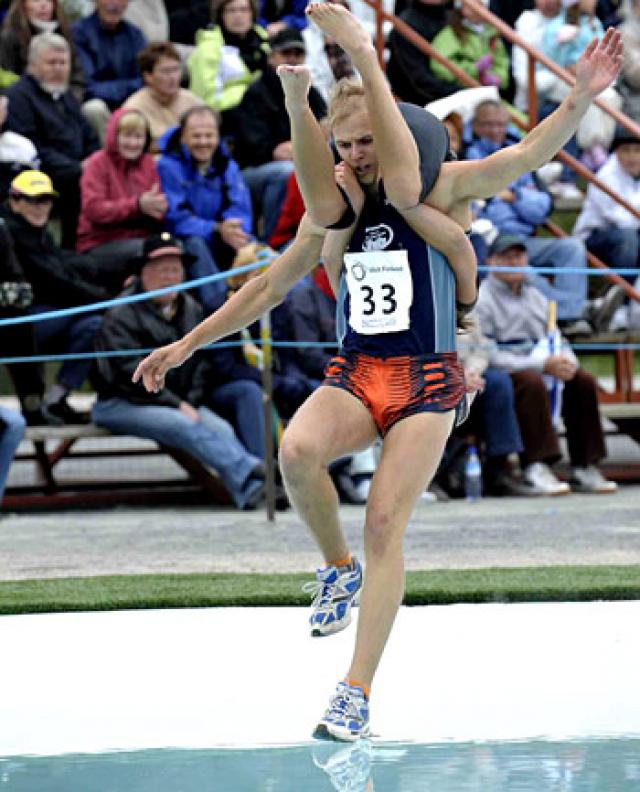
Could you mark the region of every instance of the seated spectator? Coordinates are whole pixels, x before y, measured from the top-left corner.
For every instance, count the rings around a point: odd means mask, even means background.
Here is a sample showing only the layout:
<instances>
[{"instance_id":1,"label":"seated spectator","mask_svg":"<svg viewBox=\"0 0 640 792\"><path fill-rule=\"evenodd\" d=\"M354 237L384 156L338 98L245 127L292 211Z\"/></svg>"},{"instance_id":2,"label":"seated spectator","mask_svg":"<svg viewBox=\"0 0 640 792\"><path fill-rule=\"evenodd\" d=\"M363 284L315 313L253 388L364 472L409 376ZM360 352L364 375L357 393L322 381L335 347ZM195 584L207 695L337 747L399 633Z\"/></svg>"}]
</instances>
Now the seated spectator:
<instances>
[{"instance_id":1,"label":"seated spectator","mask_svg":"<svg viewBox=\"0 0 640 792\"><path fill-rule=\"evenodd\" d=\"M23 316L33 301L33 289L16 257L13 241L4 220L0 217L0 320ZM42 364L38 363L23 362L7 365L24 418L29 425L36 425L50 423L62 423L49 416L43 409L43 397L45 390L44 370ZM34 357L37 351L34 326L31 322L0 327L0 347L3 357Z\"/></svg>"},{"instance_id":2,"label":"seated spectator","mask_svg":"<svg viewBox=\"0 0 640 792\"><path fill-rule=\"evenodd\" d=\"M497 86L502 91L506 91L509 84L509 58L504 44L497 31L485 22L469 7L457 1L449 19L449 24L436 35L432 42L433 46L443 55L483 85ZM456 83L456 78L445 66L434 60L430 64L434 74L441 79L450 83ZM487 0L483 0L484 4L488 5Z\"/></svg>"},{"instance_id":3,"label":"seated spectator","mask_svg":"<svg viewBox=\"0 0 640 792\"><path fill-rule=\"evenodd\" d=\"M622 111L636 121L640 122L640 0L629 0L626 7L625 19L619 29L624 47L624 52L622 68L617 83L617 88L623 99Z\"/></svg>"},{"instance_id":4,"label":"seated spectator","mask_svg":"<svg viewBox=\"0 0 640 792\"><path fill-rule=\"evenodd\" d=\"M43 33L33 37L29 46L29 65L26 73L8 90L9 106L6 128L24 136L35 144L42 168L53 180L54 188L65 197L56 208L62 225L62 247L75 248L77 220L80 206L80 190L79 183L84 160L99 147L97 138L82 114L78 102L69 89L70 59L69 43L63 37L56 34Z\"/></svg>"},{"instance_id":5,"label":"seated spectator","mask_svg":"<svg viewBox=\"0 0 640 792\"><path fill-rule=\"evenodd\" d=\"M1 505L11 463L18 447L23 438L26 424L24 417L20 413L0 405L0 507Z\"/></svg>"},{"instance_id":6,"label":"seated spectator","mask_svg":"<svg viewBox=\"0 0 640 792\"><path fill-rule=\"evenodd\" d=\"M86 100L83 111L102 142L110 113L117 108L133 93L143 86L138 70L137 55L148 44L142 32L138 27L123 19L129 0L95 0L95 12L89 16L81 19L72 25L72 35L86 79Z\"/></svg>"},{"instance_id":7,"label":"seated spectator","mask_svg":"<svg viewBox=\"0 0 640 792\"><path fill-rule=\"evenodd\" d=\"M272 51L267 65L260 77L248 88L237 111L242 121L234 130L235 145L234 155L243 169L243 175L250 190L254 204L261 211L263 222L261 238L268 239L274 230L284 198L288 179L293 169L291 136L289 118L285 108L282 85L276 73L277 67L282 64L297 65L305 62L305 45L301 34L296 30L286 28L278 33L270 41ZM309 104L314 115L319 119L326 115L326 104L316 89L312 85L309 91Z\"/></svg>"},{"instance_id":8,"label":"seated spectator","mask_svg":"<svg viewBox=\"0 0 640 792\"><path fill-rule=\"evenodd\" d=\"M528 281L524 273L493 272L481 283L476 311L483 333L498 344L521 344L522 348L493 348L490 359L491 365L510 374L514 385L515 407L524 448L521 457L524 481L538 494L559 495L569 492L569 486L556 478L550 467L561 458L558 437L552 422L550 400L544 375L562 383L561 414L564 422L571 466L570 488L579 492L604 493L616 491L616 483L605 480L596 464L607 455L598 408L597 385L592 375L579 369L577 359L568 345L556 352L539 354L529 346L539 342L547 336L548 299ZM528 263L526 240L516 235L500 234L491 247L488 262L491 266L526 267Z\"/></svg>"},{"instance_id":9,"label":"seated spectator","mask_svg":"<svg viewBox=\"0 0 640 792\"><path fill-rule=\"evenodd\" d=\"M148 152L150 141L149 124L139 111L122 108L112 114L107 129L104 148L92 155L86 162L81 179L81 212L79 217L77 251L82 252L91 251L94 258L98 260L101 270L100 282L114 294L120 291L129 270L128 263L130 259L141 255L144 238L159 231L167 209L167 200L162 192L154 159Z\"/></svg>"},{"instance_id":10,"label":"seated spectator","mask_svg":"<svg viewBox=\"0 0 640 792\"><path fill-rule=\"evenodd\" d=\"M533 268L527 280L534 285L549 299L555 300L558 305L558 317L565 329L565 334L588 334L592 329L584 319L587 306L587 276L576 273L565 273L562 268L587 268L585 245L578 239L571 237L558 238L535 236L536 229L550 216L553 204L550 194L538 187L532 173L527 173L520 177L505 190L487 201L479 216L488 219L500 233L517 234L522 236L526 245L529 262ZM466 153L467 159L483 159L498 150L515 143L516 139L508 134L508 113L498 102L486 101L478 105L471 123L476 140L468 148ZM546 278L535 273L536 266L555 267L559 270L552 283Z\"/></svg>"},{"instance_id":11,"label":"seated spectator","mask_svg":"<svg viewBox=\"0 0 640 792\"><path fill-rule=\"evenodd\" d=\"M51 213L54 198L58 197L48 176L40 171L24 171L13 180L8 205L0 208L0 213L11 236L17 260L26 281L32 286L33 302L26 310L32 314L105 300L109 296L106 290L96 284L97 267L89 255L81 254L59 248L45 229ZM40 353L85 353L92 350L95 333L100 323L100 316L94 313L84 313L35 322L34 326L35 338ZM56 382L45 395L43 404L49 414L59 421L70 423L82 422L83 417L70 407L66 399L69 392L80 387L86 379L91 360L64 360L57 374Z\"/></svg>"},{"instance_id":12,"label":"seated spectator","mask_svg":"<svg viewBox=\"0 0 640 792\"><path fill-rule=\"evenodd\" d=\"M7 197L11 181L22 170L39 168L40 164L37 151L33 143L24 136L11 131L5 131L4 127L8 112L8 98L0 95L0 202Z\"/></svg>"},{"instance_id":13,"label":"seated spectator","mask_svg":"<svg viewBox=\"0 0 640 792\"><path fill-rule=\"evenodd\" d=\"M510 456L524 451L514 401L514 391L511 378L507 372L490 364L490 342L482 333L476 317L473 313L467 331L458 335L458 355L463 364L467 391L476 395L471 404L468 418L461 426L454 428L454 437L467 437L471 432L482 443L483 461L483 492L488 495L499 496L537 495L530 486L515 477L509 465Z\"/></svg>"},{"instance_id":14,"label":"seated spectator","mask_svg":"<svg viewBox=\"0 0 640 792\"><path fill-rule=\"evenodd\" d=\"M585 242L588 250L614 269L632 269L640 266L640 224L637 217L595 186L590 184L583 207L574 227L574 234ZM622 196L635 207L640 209L640 140L622 127L617 127L610 155L607 161L597 173L598 178L616 193ZM624 299L624 292L620 286L611 286L604 299L606 305L601 330L609 329L609 321ZM628 309L623 309L611 328L629 327ZM633 285L637 277L626 275L626 279Z\"/></svg>"},{"instance_id":15,"label":"seated spectator","mask_svg":"<svg viewBox=\"0 0 640 792\"><path fill-rule=\"evenodd\" d=\"M196 33L196 45L188 60L190 79L190 89L208 105L223 114L222 128L225 134L234 127L234 116L231 111L240 104L248 86L257 79L266 65L269 51L268 35L265 29L256 23L256 0L215 0L211 7L211 26Z\"/></svg>"},{"instance_id":16,"label":"seated spectator","mask_svg":"<svg viewBox=\"0 0 640 792\"><path fill-rule=\"evenodd\" d=\"M170 128L176 126L185 112L192 108L201 104L201 100L189 91L180 87L182 69L180 56L174 45L169 42L156 42L147 46L139 53L138 60L141 75L145 86L133 94L124 102L124 107L142 112L150 123L151 137L151 152L155 154L159 153L158 140Z\"/></svg>"},{"instance_id":17,"label":"seated spectator","mask_svg":"<svg viewBox=\"0 0 640 792\"><path fill-rule=\"evenodd\" d=\"M0 62L2 68L21 76L27 67L29 45L33 36L43 32L56 33L64 37L70 43L71 67L69 86L78 101L83 102L85 89L85 80L80 63L74 52L70 32L62 5L56 0L13 0L4 20L0 37Z\"/></svg>"},{"instance_id":18,"label":"seated spectator","mask_svg":"<svg viewBox=\"0 0 640 792\"><path fill-rule=\"evenodd\" d=\"M146 40L151 43L158 42L166 42L169 38L169 23L167 11L164 0L130 0L124 15L124 19L141 30Z\"/></svg>"},{"instance_id":19,"label":"seated spectator","mask_svg":"<svg viewBox=\"0 0 640 792\"><path fill-rule=\"evenodd\" d=\"M251 240L253 218L249 192L237 165L220 139L215 113L206 105L189 110L183 117L180 126L167 132L160 142L162 154L157 164L163 190L168 200L168 208L165 220L167 228L182 239L197 237L204 241L210 249L217 269L228 269L237 251Z\"/></svg>"},{"instance_id":20,"label":"seated spectator","mask_svg":"<svg viewBox=\"0 0 640 792\"><path fill-rule=\"evenodd\" d=\"M130 381L138 361L135 356L98 358L92 379L99 398L91 411L94 422L116 433L144 437L186 451L205 465L218 471L237 508L255 508L264 497L264 469L262 460L248 452L238 440L229 424L204 405L210 403L212 368L208 351L197 352L185 365L169 373L164 387L158 393L150 393ZM98 351L141 349L176 341L203 319L202 308L185 291L169 293L150 300L117 306L106 313L95 343ZM178 240L165 233L147 239L139 263L140 273L127 293L147 292L181 283L184 278L184 262L188 256Z\"/></svg>"},{"instance_id":21,"label":"seated spectator","mask_svg":"<svg viewBox=\"0 0 640 792\"><path fill-rule=\"evenodd\" d=\"M452 81L435 75L429 58L399 32L394 27L389 36L390 55L387 69L387 73L392 90L400 100L423 106L429 102L449 95L459 89ZM448 3L444 0L413 0L401 13L400 18L428 42L432 42L435 36L448 24Z\"/></svg>"}]
</instances>

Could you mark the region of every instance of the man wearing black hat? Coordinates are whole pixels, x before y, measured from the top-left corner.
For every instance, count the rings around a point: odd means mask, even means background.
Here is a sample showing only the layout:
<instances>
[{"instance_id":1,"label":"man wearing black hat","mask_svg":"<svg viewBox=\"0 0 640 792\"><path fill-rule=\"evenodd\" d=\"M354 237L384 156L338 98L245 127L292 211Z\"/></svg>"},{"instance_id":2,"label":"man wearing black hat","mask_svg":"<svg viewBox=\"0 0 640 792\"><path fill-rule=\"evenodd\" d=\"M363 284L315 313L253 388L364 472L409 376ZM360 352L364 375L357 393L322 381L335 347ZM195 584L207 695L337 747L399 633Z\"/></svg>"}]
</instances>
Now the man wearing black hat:
<instances>
[{"instance_id":1,"label":"man wearing black hat","mask_svg":"<svg viewBox=\"0 0 640 792\"><path fill-rule=\"evenodd\" d=\"M587 249L613 268L637 268L640 264L640 222L638 218L605 193L590 184L587 190L586 198L574 229L574 234L584 240ZM609 158L597 173L597 178L640 210L640 140L622 127L617 127ZM614 318L612 329L635 323L628 320L637 318L637 326L640 326L640 305L632 305L627 316L623 310L622 315ZM612 286L607 293L606 298L616 309L623 302L624 293L620 286ZM634 276L625 276L631 282L637 281Z\"/></svg>"},{"instance_id":2,"label":"man wearing black hat","mask_svg":"<svg viewBox=\"0 0 640 792\"><path fill-rule=\"evenodd\" d=\"M598 409L597 386L592 375L579 369L577 359L568 344L564 343L557 352L531 348L547 335L548 313L548 300L535 286L528 282L525 272L494 271L481 283L476 311L483 333L496 343L490 354L491 365L508 372L513 380L516 411L524 448L521 457L524 481L534 495L561 495L569 492L569 486L556 478L550 466L561 458L558 438L553 426L549 396L543 374L563 383L561 413L564 421L572 470L570 483L573 490L581 492L605 493L616 491L616 484L606 480L596 466L606 453ZM495 267L524 268L529 264L524 238L514 234L502 234L497 237L489 251L488 264ZM515 345L520 347L498 348L497 344Z\"/></svg>"},{"instance_id":3,"label":"man wearing black hat","mask_svg":"<svg viewBox=\"0 0 640 792\"><path fill-rule=\"evenodd\" d=\"M168 378L165 387L157 393L147 393L132 384L131 377L140 356L99 357L91 379L99 397L92 411L93 421L115 433L142 437L185 450L205 465L217 470L238 509L255 508L264 496L264 469L261 459L249 453L237 438L231 425L205 406L197 406L211 401L211 394L220 377L216 367L216 353L210 349L193 355L187 365ZM170 291L148 300L116 306L107 312L96 338L96 350L101 351L143 349L175 341L203 320L202 307L185 292ZM177 285L184 280L184 267L192 261L180 241L167 233L145 239L142 257L134 262L135 280L128 293L148 292ZM262 428L262 412L259 386L257 399L252 397L255 383L248 383L251 392L247 401L239 400L239 408L255 414Z\"/></svg>"},{"instance_id":4,"label":"man wearing black hat","mask_svg":"<svg viewBox=\"0 0 640 792\"><path fill-rule=\"evenodd\" d=\"M297 65L304 63L306 55L306 48L301 32L291 28L283 28L270 39L271 53L261 77L248 88L236 113L237 125L233 131L235 143L234 156L243 169L242 173L251 191L254 202L261 208L264 222L262 237L268 239L275 227L285 195L287 181L293 169L290 125L281 84L275 70L282 64ZM314 116L319 119L326 115L326 105L318 91L312 86L309 93L309 103Z\"/></svg>"}]
</instances>

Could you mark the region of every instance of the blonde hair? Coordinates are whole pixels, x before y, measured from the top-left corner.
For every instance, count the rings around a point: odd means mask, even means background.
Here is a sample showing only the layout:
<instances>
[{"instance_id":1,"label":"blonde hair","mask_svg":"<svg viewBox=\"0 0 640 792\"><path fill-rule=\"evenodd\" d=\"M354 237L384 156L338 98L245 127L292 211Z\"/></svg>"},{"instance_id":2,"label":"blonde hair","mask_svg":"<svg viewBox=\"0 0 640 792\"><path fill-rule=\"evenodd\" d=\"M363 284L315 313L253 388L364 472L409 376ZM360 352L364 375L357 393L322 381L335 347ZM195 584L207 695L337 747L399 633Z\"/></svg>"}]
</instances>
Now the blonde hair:
<instances>
[{"instance_id":1,"label":"blonde hair","mask_svg":"<svg viewBox=\"0 0 640 792\"><path fill-rule=\"evenodd\" d=\"M118 121L117 130L118 133L134 132L140 132L144 134L148 134L148 125L146 119L138 111L132 111L124 114Z\"/></svg>"},{"instance_id":2,"label":"blonde hair","mask_svg":"<svg viewBox=\"0 0 640 792\"><path fill-rule=\"evenodd\" d=\"M335 126L350 116L354 111L354 105L358 105L358 109L366 109L364 89L360 81L355 78L343 78L337 82L330 96L328 105L327 122L330 129L333 130Z\"/></svg>"}]
</instances>

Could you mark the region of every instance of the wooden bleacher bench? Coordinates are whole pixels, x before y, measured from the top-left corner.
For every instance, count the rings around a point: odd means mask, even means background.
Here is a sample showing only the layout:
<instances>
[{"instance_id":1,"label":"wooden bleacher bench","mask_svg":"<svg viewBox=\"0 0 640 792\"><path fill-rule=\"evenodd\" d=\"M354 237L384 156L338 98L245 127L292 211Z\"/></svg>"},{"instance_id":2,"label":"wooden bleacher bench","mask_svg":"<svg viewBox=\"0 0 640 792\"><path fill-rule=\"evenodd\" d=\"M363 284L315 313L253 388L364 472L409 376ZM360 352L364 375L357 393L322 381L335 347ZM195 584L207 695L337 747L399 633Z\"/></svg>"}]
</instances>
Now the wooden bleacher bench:
<instances>
[{"instance_id":1,"label":"wooden bleacher bench","mask_svg":"<svg viewBox=\"0 0 640 792\"><path fill-rule=\"evenodd\" d=\"M105 428L90 424L27 427L24 439L33 445L33 453L19 451L15 461L34 461L40 481L34 485L8 487L3 504L7 509L38 505L81 505L85 503L116 503L126 501L157 501L160 496L195 495L196 500L226 504L231 502L227 491L217 474L184 451L148 441L143 444L147 447L93 448L77 448L76 444L81 440L106 438L113 439L118 437ZM140 465L140 475L134 479L128 478L116 482L97 479L88 482L60 481L55 468L62 460L79 460L93 458L147 456L165 454L175 461L187 474L187 478L178 481L154 480L144 476L144 465Z\"/></svg>"}]
</instances>

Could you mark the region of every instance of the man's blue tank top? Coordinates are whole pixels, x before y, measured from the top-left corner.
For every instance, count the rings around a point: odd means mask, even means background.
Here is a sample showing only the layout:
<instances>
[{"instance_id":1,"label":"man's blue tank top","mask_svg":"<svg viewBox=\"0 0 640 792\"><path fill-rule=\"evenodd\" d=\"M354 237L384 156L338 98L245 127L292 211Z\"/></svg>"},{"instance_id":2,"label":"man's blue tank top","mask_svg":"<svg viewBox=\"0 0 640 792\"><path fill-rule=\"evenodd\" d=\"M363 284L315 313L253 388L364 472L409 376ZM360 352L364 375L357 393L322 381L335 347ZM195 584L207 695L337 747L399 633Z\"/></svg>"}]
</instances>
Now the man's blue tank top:
<instances>
[{"instance_id":1,"label":"man's blue tank top","mask_svg":"<svg viewBox=\"0 0 640 792\"><path fill-rule=\"evenodd\" d=\"M349 323L350 299L343 267L338 298L337 325L338 338L343 352L357 352L381 358L409 355L413 356L455 351L455 278L443 254L431 247L411 229L394 208L381 196L376 199L368 196L348 248L349 252L393 250L406 250L413 282L413 299L409 312L409 329L369 335L356 332Z\"/></svg>"}]
</instances>

